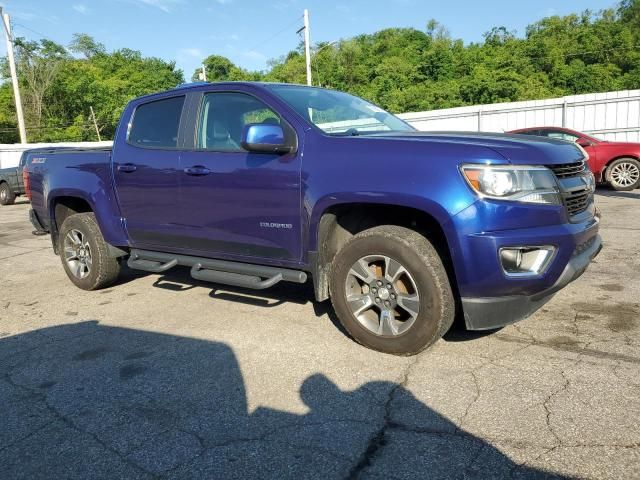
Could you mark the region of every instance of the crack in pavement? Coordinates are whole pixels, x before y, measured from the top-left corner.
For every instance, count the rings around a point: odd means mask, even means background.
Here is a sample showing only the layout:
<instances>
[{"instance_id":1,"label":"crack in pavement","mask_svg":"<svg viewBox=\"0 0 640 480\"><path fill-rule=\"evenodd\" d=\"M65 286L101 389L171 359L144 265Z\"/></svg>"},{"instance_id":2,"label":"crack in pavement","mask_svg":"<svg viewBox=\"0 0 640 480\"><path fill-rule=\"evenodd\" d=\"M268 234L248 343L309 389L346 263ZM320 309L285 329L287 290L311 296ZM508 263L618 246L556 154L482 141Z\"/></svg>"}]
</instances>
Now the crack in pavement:
<instances>
[{"instance_id":1,"label":"crack in pavement","mask_svg":"<svg viewBox=\"0 0 640 480\"><path fill-rule=\"evenodd\" d=\"M3 377L10 385L19 390L27 392L32 398L40 400L47 409L54 417L53 423L57 420L72 429L78 432L89 436L105 450L111 452L125 464L140 472L148 475L157 479L157 475L148 471L135 463L129 460L126 456L121 454L118 450L114 449L109 446L95 434L79 427L69 418L48 402L46 393L35 390L27 386L17 383L12 379L10 374L5 374Z\"/></svg>"},{"instance_id":2,"label":"crack in pavement","mask_svg":"<svg viewBox=\"0 0 640 480\"><path fill-rule=\"evenodd\" d=\"M593 357L613 360L617 360L629 363L640 364L640 358L629 355L610 352L605 352L593 349L585 348L578 345L565 343L561 344L553 344L539 341L531 342L518 337L506 334L498 334L492 337L502 342L522 344L526 344L529 346L537 346L557 351L576 353Z\"/></svg>"},{"instance_id":3,"label":"crack in pavement","mask_svg":"<svg viewBox=\"0 0 640 480\"><path fill-rule=\"evenodd\" d=\"M470 371L471 376L472 376L475 387L476 392L474 397L471 401L467 406L464 413L460 419L457 426L456 425L456 430L461 430L466 419L470 411L472 406L477 402L481 395L481 390L479 382L477 376L476 371L482 367L482 366L486 365L491 362L487 362L481 366L474 369Z\"/></svg>"},{"instance_id":4,"label":"crack in pavement","mask_svg":"<svg viewBox=\"0 0 640 480\"><path fill-rule=\"evenodd\" d=\"M394 424L391 419L392 409L392 403L398 391L406 387L412 369L424 355L424 353L415 356L406 366L401 376L401 381L397 382L390 392L384 405L384 414L380 428L370 437L368 444L357 463L350 469L347 479L352 480L358 479L363 472L371 465L381 449L386 445L386 441L385 437L388 429Z\"/></svg>"}]
</instances>

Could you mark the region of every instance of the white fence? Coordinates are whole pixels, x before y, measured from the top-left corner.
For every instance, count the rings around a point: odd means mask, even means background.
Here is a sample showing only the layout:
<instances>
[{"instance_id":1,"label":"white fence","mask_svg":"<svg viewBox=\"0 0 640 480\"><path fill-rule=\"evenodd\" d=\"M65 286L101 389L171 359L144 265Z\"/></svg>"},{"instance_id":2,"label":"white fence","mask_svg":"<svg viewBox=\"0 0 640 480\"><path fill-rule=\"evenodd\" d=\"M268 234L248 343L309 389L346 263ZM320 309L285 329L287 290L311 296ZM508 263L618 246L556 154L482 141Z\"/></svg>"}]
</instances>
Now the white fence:
<instances>
[{"instance_id":1,"label":"white fence","mask_svg":"<svg viewBox=\"0 0 640 480\"><path fill-rule=\"evenodd\" d=\"M541 126L562 126L586 133L608 140L640 142L640 89L613 92L570 96L552 99L471 106L431 111L400 114L399 116L420 130L427 131L469 131L502 132L521 128Z\"/></svg>"},{"instance_id":2,"label":"white fence","mask_svg":"<svg viewBox=\"0 0 640 480\"><path fill-rule=\"evenodd\" d=\"M105 141L103 142L76 142L54 143L40 143L18 144L0 144L0 168L7 168L17 166L23 152L28 149L52 147L93 147L112 146L112 141Z\"/></svg>"}]
</instances>

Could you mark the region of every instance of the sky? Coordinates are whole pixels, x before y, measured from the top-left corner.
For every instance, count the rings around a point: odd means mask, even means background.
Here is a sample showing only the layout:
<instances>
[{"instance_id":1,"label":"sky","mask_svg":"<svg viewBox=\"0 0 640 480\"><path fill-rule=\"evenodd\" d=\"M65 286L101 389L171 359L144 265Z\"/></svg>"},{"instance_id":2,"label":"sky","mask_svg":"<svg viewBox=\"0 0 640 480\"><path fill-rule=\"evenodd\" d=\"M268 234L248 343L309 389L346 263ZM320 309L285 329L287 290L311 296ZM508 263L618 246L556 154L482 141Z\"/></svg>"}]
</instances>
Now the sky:
<instances>
[{"instance_id":1,"label":"sky","mask_svg":"<svg viewBox=\"0 0 640 480\"><path fill-rule=\"evenodd\" d=\"M449 30L453 38L462 38L466 43L481 41L483 33L495 26L504 26L522 36L528 24L550 15L563 15L589 9L596 11L616 5L617 0L483 0L351 0L34 0L0 0L0 4L11 17L15 35L33 40L48 38L67 46L74 33L88 33L111 50L125 47L141 51L143 55L175 60L188 80L204 58L211 54L224 55L240 66L252 70L265 70L269 59L278 58L296 47L300 39L296 32L302 25L303 9L308 8L310 16L311 42L330 42L390 27L412 27L423 30L430 19L434 18ZM5 41L0 41L0 55L6 55Z\"/></svg>"}]
</instances>

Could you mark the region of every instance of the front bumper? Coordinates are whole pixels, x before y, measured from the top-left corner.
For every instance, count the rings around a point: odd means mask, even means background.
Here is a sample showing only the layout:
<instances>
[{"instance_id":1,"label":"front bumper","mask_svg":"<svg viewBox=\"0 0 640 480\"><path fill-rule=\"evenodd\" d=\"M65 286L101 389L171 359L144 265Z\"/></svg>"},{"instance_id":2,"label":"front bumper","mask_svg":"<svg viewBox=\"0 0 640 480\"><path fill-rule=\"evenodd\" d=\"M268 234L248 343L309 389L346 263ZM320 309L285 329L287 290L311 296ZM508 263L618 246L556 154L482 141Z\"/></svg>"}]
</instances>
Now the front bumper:
<instances>
[{"instance_id":1,"label":"front bumper","mask_svg":"<svg viewBox=\"0 0 640 480\"><path fill-rule=\"evenodd\" d=\"M532 295L517 295L498 297L461 297L466 327L471 330L484 330L498 328L529 317L551 299L554 294L582 275L592 260L598 255L602 248L602 241L600 235L596 235L587 244L578 246L558 279L551 287Z\"/></svg>"}]
</instances>

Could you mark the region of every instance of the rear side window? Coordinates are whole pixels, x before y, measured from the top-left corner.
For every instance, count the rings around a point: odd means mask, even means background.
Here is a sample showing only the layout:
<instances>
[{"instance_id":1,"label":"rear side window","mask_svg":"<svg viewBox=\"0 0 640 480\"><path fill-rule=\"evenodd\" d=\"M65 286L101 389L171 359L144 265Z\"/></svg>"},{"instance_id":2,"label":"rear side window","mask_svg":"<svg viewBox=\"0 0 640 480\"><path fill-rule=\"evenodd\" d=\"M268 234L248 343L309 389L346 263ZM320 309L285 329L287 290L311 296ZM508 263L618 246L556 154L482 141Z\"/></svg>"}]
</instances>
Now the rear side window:
<instances>
[{"instance_id":1,"label":"rear side window","mask_svg":"<svg viewBox=\"0 0 640 480\"><path fill-rule=\"evenodd\" d=\"M178 132L182 109L186 97L183 96L159 100L144 104L139 105L136 109L128 137L128 142L133 145L142 147L153 148L177 148Z\"/></svg>"}]
</instances>

